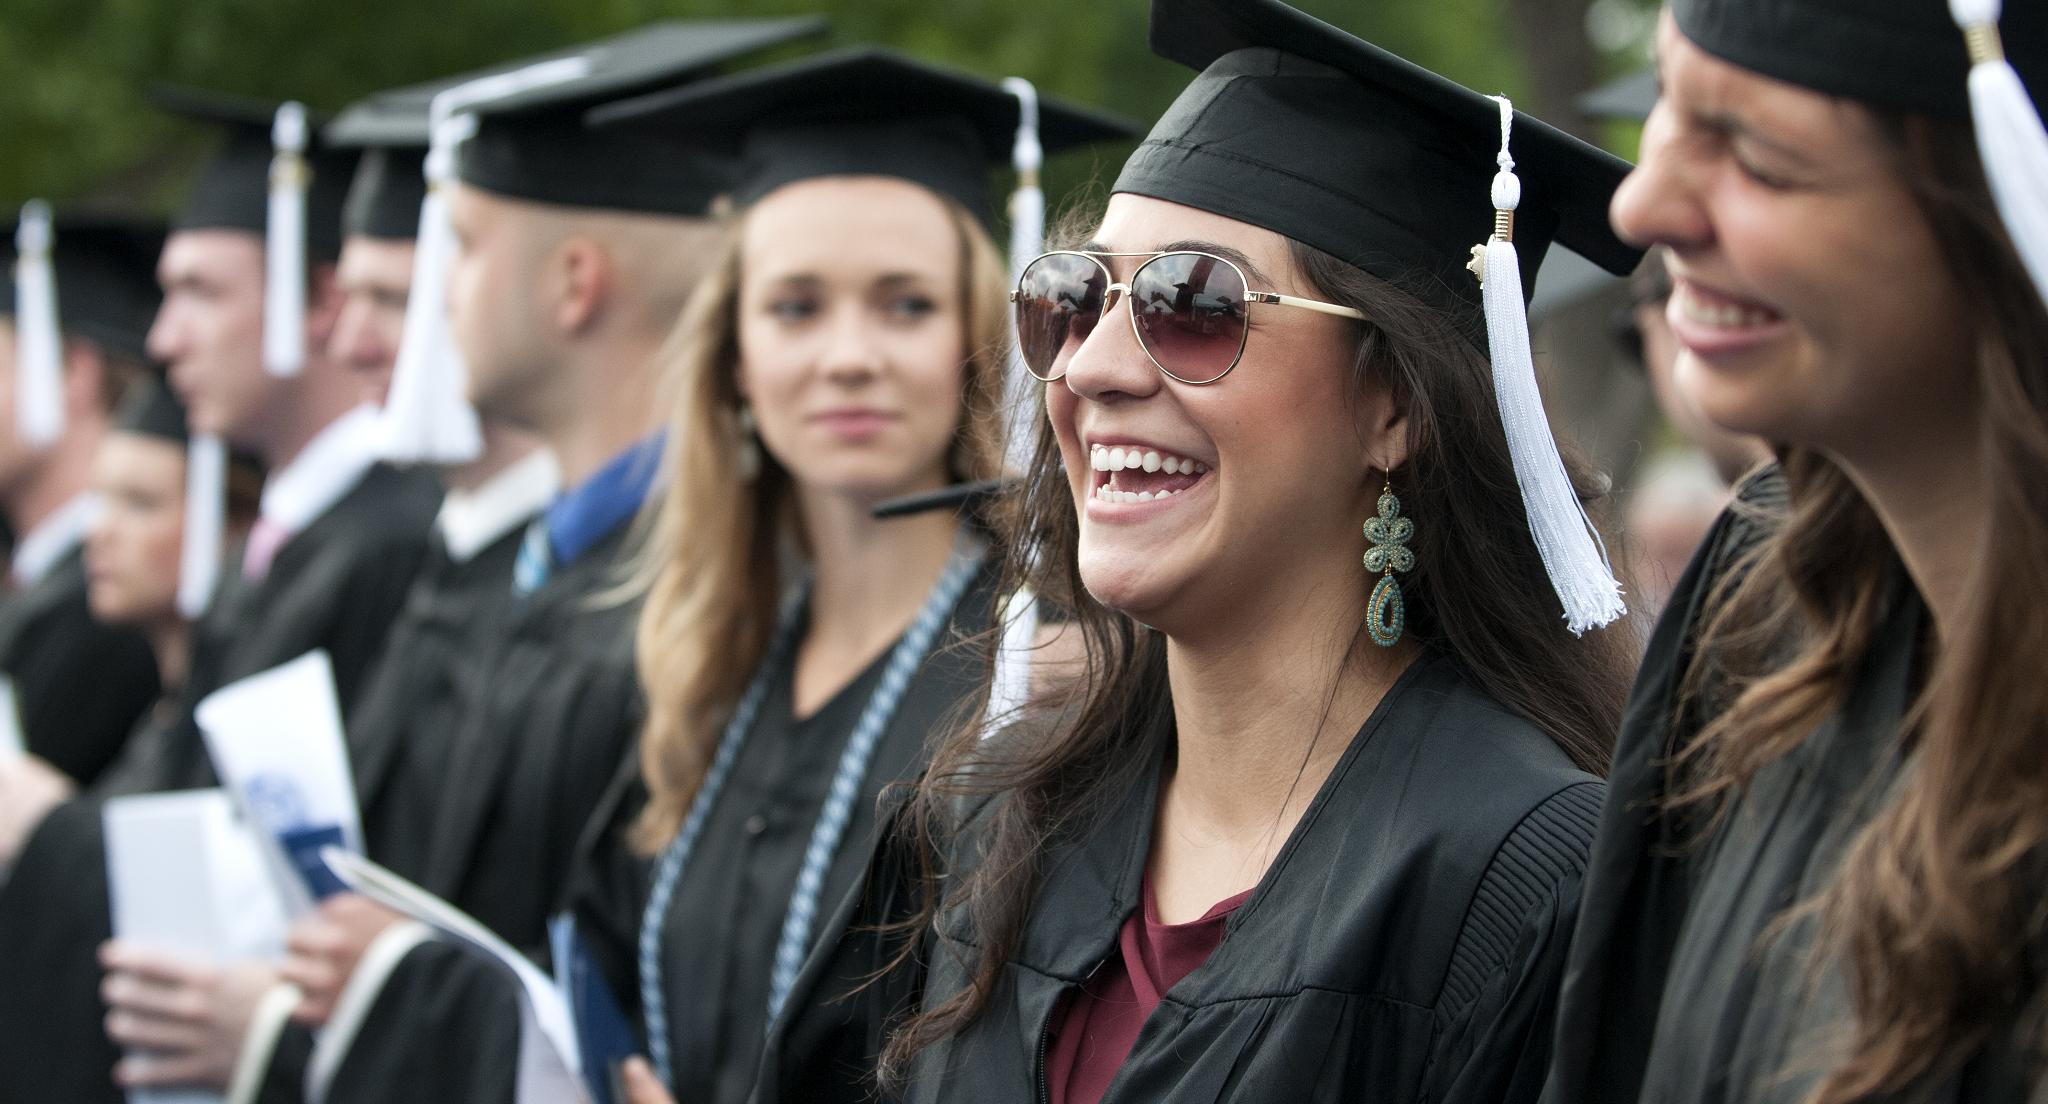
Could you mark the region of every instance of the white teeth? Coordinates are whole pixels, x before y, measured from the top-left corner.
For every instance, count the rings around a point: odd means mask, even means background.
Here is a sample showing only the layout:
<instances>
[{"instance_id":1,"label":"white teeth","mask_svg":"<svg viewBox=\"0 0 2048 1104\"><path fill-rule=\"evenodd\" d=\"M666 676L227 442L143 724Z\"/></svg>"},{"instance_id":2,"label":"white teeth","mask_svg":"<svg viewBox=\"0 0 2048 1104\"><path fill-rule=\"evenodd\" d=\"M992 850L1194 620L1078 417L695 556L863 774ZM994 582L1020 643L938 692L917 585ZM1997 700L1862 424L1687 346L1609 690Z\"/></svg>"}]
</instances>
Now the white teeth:
<instances>
[{"instance_id":1,"label":"white teeth","mask_svg":"<svg viewBox=\"0 0 2048 1104\"><path fill-rule=\"evenodd\" d=\"M1772 319L1768 312L1724 303L1719 304L1706 302L1689 289L1679 297L1680 312L1689 320L1720 328L1744 328L1765 325Z\"/></svg>"},{"instance_id":2,"label":"white teeth","mask_svg":"<svg viewBox=\"0 0 2048 1104\"><path fill-rule=\"evenodd\" d=\"M1090 463L1094 471L1111 472L1130 470L1142 470L1148 473L1187 474L1204 474L1209 470L1206 465L1189 459L1151 450L1117 447L1094 446L1091 450Z\"/></svg>"}]
</instances>

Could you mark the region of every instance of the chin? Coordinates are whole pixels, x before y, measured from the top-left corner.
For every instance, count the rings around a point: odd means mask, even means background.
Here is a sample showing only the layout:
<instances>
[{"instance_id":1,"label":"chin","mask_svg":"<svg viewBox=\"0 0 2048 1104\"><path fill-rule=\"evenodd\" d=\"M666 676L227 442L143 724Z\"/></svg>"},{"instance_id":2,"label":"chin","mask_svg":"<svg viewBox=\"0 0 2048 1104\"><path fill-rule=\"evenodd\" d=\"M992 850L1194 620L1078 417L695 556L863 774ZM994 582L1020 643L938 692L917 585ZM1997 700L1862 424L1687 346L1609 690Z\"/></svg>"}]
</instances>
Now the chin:
<instances>
[{"instance_id":1,"label":"chin","mask_svg":"<svg viewBox=\"0 0 2048 1104\"><path fill-rule=\"evenodd\" d=\"M1791 384L1793 373L1782 361L1751 364L1738 368L1706 363L1684 353L1680 360L1678 371L1679 390L1684 400L1709 426L1730 433L1779 439L1792 411L1787 407L1795 400Z\"/></svg>"},{"instance_id":2,"label":"chin","mask_svg":"<svg viewBox=\"0 0 2048 1104\"><path fill-rule=\"evenodd\" d=\"M1105 607L1149 625L1156 625L1155 616L1170 607L1176 587L1141 564L1134 565L1100 551L1091 556L1084 550L1078 564L1081 581L1092 598Z\"/></svg>"}]
</instances>

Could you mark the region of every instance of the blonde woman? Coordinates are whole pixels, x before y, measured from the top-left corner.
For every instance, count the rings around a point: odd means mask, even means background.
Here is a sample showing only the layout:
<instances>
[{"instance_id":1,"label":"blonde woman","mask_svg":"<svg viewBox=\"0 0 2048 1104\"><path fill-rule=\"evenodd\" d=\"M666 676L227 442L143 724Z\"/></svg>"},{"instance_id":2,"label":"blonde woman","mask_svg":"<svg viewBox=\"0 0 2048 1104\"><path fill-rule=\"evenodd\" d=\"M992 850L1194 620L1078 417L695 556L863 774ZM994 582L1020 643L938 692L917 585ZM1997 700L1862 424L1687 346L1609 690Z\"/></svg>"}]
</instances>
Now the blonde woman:
<instances>
[{"instance_id":1,"label":"blonde woman","mask_svg":"<svg viewBox=\"0 0 2048 1104\"><path fill-rule=\"evenodd\" d=\"M745 166L727 236L664 354L673 409L667 469L641 565L646 594L636 651L650 710L638 761L627 761L587 835L574 904L574 941L558 924L557 967L569 973L591 1091L611 1098L623 1073L632 1099L737 1104L751 1095L762 1038L809 947L835 937L826 920L868 863L881 790L921 772L927 733L945 725L981 679L981 663L947 644L990 625L996 575L983 532L950 510L879 522L878 503L998 474L1008 276L987 228L990 167L1007 159L1019 107L996 86L862 49L687 87L607 110L605 124L732 150ZM1042 110L1050 146L1113 134L1112 126L1047 103ZM510 1099L513 1070L475 1063L485 1083L445 1086L449 1099ZM509 1001L470 1018L461 1041L514 1038L517 1016ZM871 1025L841 1021L847 1045L865 1049ZM865 1092L849 1067L848 1092Z\"/></svg>"}]
</instances>

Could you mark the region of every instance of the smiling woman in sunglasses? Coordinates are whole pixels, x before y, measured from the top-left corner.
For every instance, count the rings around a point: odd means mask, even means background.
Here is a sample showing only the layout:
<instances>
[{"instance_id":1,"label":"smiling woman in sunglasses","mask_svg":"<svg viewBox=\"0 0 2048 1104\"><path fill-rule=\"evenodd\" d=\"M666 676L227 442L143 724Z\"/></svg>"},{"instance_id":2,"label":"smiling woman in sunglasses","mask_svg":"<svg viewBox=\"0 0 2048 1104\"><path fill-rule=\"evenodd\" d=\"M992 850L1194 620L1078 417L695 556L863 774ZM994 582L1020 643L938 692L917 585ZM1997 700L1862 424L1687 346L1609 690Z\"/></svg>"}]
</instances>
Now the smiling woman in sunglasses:
<instances>
[{"instance_id":1,"label":"smiling woman in sunglasses","mask_svg":"<svg viewBox=\"0 0 2048 1104\"><path fill-rule=\"evenodd\" d=\"M1203 71L1125 167L1091 240L1028 265L1014 297L1023 360L1044 386L1045 423L1012 536L1031 535L1009 567L1073 616L1087 643L1086 676L1018 726L989 738L963 730L945 745L843 920L854 937L809 964L808 979L862 976L895 961L869 997L900 1011L881 1071L911 1101L1518 1101L1535 1099L1549 1049L1550 1013L1633 653L1616 589L1534 397L1526 341L1497 398L1472 247L1512 220L1516 240L1487 247L1495 321L1511 332L1523 308L1519 284L1554 236L1614 268L1636 260L1606 229L1603 208L1624 164L1272 0L1159 0L1152 11L1155 49ZM796 1101L831 1060L799 1042L807 1022L842 1013L795 999L764 1070L764 1098ZM1520 176L1501 171L1505 127Z\"/></svg>"}]
</instances>

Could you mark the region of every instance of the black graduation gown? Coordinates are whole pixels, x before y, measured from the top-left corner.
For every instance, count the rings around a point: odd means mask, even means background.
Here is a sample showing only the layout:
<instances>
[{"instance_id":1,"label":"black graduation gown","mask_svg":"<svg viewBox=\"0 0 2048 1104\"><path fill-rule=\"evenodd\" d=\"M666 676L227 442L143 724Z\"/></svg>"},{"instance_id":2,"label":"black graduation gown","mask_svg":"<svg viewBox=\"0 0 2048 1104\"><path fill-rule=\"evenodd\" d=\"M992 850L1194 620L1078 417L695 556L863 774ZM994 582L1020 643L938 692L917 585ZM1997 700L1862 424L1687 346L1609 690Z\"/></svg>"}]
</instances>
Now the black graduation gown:
<instances>
[{"instance_id":1,"label":"black graduation gown","mask_svg":"<svg viewBox=\"0 0 2048 1104\"><path fill-rule=\"evenodd\" d=\"M618 585L630 527L622 524L573 562L558 567L535 593L514 601L496 634L485 691L448 750L422 878L423 887L449 900L519 948L541 958L547 917L562 903L574 848L612 777L637 737L645 713L633 655L640 602L609 595Z\"/></svg>"},{"instance_id":2,"label":"black graduation gown","mask_svg":"<svg viewBox=\"0 0 2048 1104\"><path fill-rule=\"evenodd\" d=\"M194 630L191 670L183 698L186 719L151 756L157 790L208 787L218 782L190 712L205 696L233 681L271 669L317 648L326 649L332 662L338 701L347 717L404 604L410 586L422 563L441 495L438 479L423 469L404 470L377 463L329 509L281 546L264 578L252 581L241 575L239 555L230 557L212 604Z\"/></svg>"},{"instance_id":3,"label":"black graduation gown","mask_svg":"<svg viewBox=\"0 0 2048 1104\"><path fill-rule=\"evenodd\" d=\"M663 926L665 988L679 1100L713 1104L739 1104L749 1099L768 1022L766 1005L775 946L809 839L839 758L887 663L887 651L815 713L800 720L793 716L793 661L775 671L753 731L708 821ZM813 947L837 942L841 934L830 926L832 906L862 881L878 834L878 812L885 790L920 773L932 734L957 721L955 708L974 690L984 671L969 649L951 646L988 626L997 577L990 566L971 583L927 660L912 679L876 750L838 853L825 878ZM580 847L572 904L584 943L634 1031L642 1028L636 948L652 865L628 844L628 832L647 800L636 754L624 759ZM378 1024L388 992L339 1073L329 1101L388 1099L403 1091L418 1093L425 1078L442 1100L509 1101L513 1090L506 1058L517 1039L516 1009L500 996L494 1008L471 1006L454 1021L407 1014L402 1022L462 1025L438 1029L477 1051L477 1038L497 1040L495 1062L460 1075L452 1062L424 1074L389 1024ZM453 1007L445 991L476 986L481 958L435 944L415 952L407 988L442 1017ZM841 1086L847 1094L863 1093L860 1070L849 1068ZM851 1019L840 1028L868 1038L868 1026ZM857 1018L865 1005L839 1009Z\"/></svg>"},{"instance_id":4,"label":"black graduation gown","mask_svg":"<svg viewBox=\"0 0 2048 1104\"><path fill-rule=\"evenodd\" d=\"M40 1064L38 1076L71 1086L94 1084L110 1102L121 1098L112 1090L99 1018L67 1027L88 1041L54 1050L28 1050L52 1025L23 1026L51 1016L44 993L97 993L101 975L93 949L112 934L104 876L104 842L97 804L102 796L203 787L217 782L190 712L199 699L229 681L268 669L320 646L332 654L340 700L347 704L403 601L407 584L420 563L440 493L433 476L377 465L325 513L281 547L265 580L252 584L230 569L211 609L196 629L190 681L162 722L144 723L110 772L111 781L41 824L0 894L0 976L11 983L0 988L0 1087L14 1069ZM47 1097L53 1104L96 1099L77 1094Z\"/></svg>"},{"instance_id":5,"label":"black graduation gown","mask_svg":"<svg viewBox=\"0 0 2048 1104\"><path fill-rule=\"evenodd\" d=\"M1215 954L1172 989L1147 1022L1105 1102L1330 1101L1518 1102L1536 1099L1547 1059L1555 991L1603 787L1531 725L1509 714L1473 687L1450 658L1425 654L1405 673L1353 740L1259 886L1232 916ZM1058 1003L1114 951L1119 927L1135 908L1148 853L1171 718L1161 718L1151 765L1129 795L1052 849L1021 942L984 1014L962 1033L923 1052L910 1071L907 1101L1042 1101L1050 1019ZM833 952L814 955L765 1056L759 1100L822 1100L820 1066L845 1064L862 1043L831 1025L846 1014L818 997L878 966L879 942L864 930L910 893L872 883L846 904L835 926L853 934ZM960 990L967 974L955 954L927 938L922 986L899 979L866 995L877 1004L920 998L930 1008ZM897 843L882 851L875 870L884 877L906 864ZM951 915L939 922L954 940L966 935Z\"/></svg>"},{"instance_id":6,"label":"black graduation gown","mask_svg":"<svg viewBox=\"0 0 2048 1104\"><path fill-rule=\"evenodd\" d=\"M537 960L546 961L546 919L563 902L575 847L623 761L629 759L644 714L632 649L640 602L613 599L630 530L624 523L569 564L557 566L537 592L515 601L486 654L487 685L446 753L433 808L417 814L430 826L425 852L418 856L423 887L443 897ZM517 1042L517 1007L510 977L481 978L492 966L450 944L431 941L409 951L379 990L329 1089L328 1102L510 1098Z\"/></svg>"},{"instance_id":7,"label":"black graduation gown","mask_svg":"<svg viewBox=\"0 0 2048 1104\"><path fill-rule=\"evenodd\" d=\"M144 637L131 630L98 622L91 614L82 546L67 553L36 583L0 601L0 672L11 678L26 749L66 773L81 786L90 785L119 754L139 718L161 693L154 651Z\"/></svg>"},{"instance_id":8,"label":"black graduation gown","mask_svg":"<svg viewBox=\"0 0 2048 1104\"><path fill-rule=\"evenodd\" d=\"M1767 534L1769 525L1731 509L1720 521L1678 587L1652 640L1626 718L1613 773L1613 799L1600 826L1561 1003L1550 1099L1559 1104L1737 1104L1798 1104L1812 1088L1830 1052L1819 1036L1845 1023L1850 1009L1841 973L1832 970L1809 988L1812 923L1794 924L1780 939L1763 940L1766 930L1785 910L1816 895L1831 880L1850 841L1884 806L1909 768L1896 739L1912 694L1924 612L1915 590L1899 578L1890 615L1841 709L1789 755L1763 770L1717 826L1665 806L1672 782L1665 760L1700 730L1704 717L1673 714L1711 591L1743 551ZM1923 1099L1933 1104L2027 1100L2027 1062L2006 1040L1997 1043ZM1786 501L1782 477L1770 468L1744 486L1741 499L1773 509Z\"/></svg>"},{"instance_id":9,"label":"black graduation gown","mask_svg":"<svg viewBox=\"0 0 2048 1104\"><path fill-rule=\"evenodd\" d=\"M351 714L348 738L368 855L412 881L423 878L433 832L432 820L447 784L448 754L464 722L477 711L489 672L485 658L515 602L511 589L512 570L522 536L522 523L462 562L454 559L437 533L379 660Z\"/></svg>"}]
</instances>

